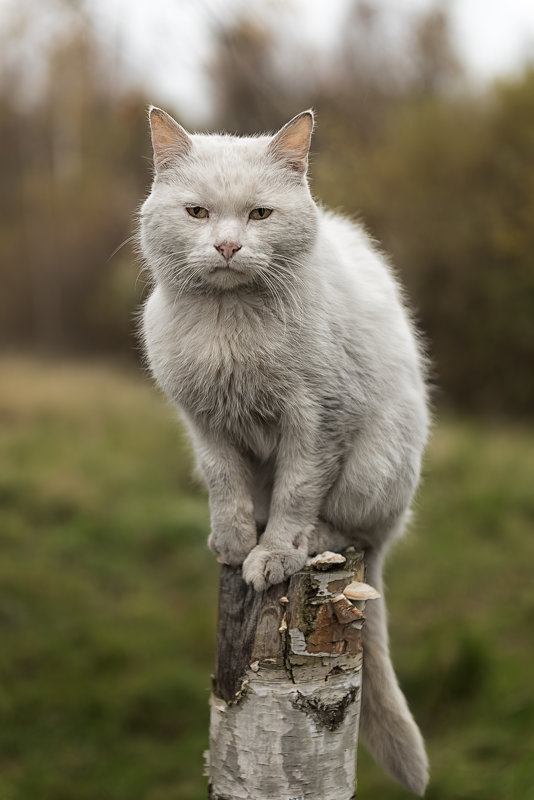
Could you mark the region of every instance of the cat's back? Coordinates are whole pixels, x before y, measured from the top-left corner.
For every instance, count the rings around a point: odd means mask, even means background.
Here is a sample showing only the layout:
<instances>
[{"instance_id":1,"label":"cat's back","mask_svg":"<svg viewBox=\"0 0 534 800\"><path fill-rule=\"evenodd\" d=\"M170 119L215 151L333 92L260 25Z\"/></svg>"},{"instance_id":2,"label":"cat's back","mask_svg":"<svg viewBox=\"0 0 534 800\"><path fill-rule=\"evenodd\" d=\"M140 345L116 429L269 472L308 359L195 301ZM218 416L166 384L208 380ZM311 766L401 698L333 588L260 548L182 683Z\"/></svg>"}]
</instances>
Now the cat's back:
<instances>
[{"instance_id":1,"label":"cat's back","mask_svg":"<svg viewBox=\"0 0 534 800\"><path fill-rule=\"evenodd\" d=\"M335 212L320 209L320 260L328 260L332 268L326 272L328 283L333 286L341 288L344 294L350 296L351 300L361 300L367 307L394 305L400 301L398 284L386 259L361 224Z\"/></svg>"},{"instance_id":2,"label":"cat's back","mask_svg":"<svg viewBox=\"0 0 534 800\"><path fill-rule=\"evenodd\" d=\"M390 266L387 259L361 225L337 213L321 210L320 219L320 239L318 259L320 265L328 265L326 269L320 266L329 296L336 301L337 310L352 319L359 333L365 329L378 335L382 332L386 337L394 332L404 340L413 340L413 331L406 308L401 287Z\"/></svg>"},{"instance_id":3,"label":"cat's back","mask_svg":"<svg viewBox=\"0 0 534 800\"><path fill-rule=\"evenodd\" d=\"M394 387L393 393L411 393L415 387L420 394L424 393L424 363L418 337L404 301L402 289L387 260L361 225L333 212L320 210L320 233L316 266L324 283L325 311L337 333L344 351L365 367L368 375L373 376L378 385Z\"/></svg>"}]
</instances>

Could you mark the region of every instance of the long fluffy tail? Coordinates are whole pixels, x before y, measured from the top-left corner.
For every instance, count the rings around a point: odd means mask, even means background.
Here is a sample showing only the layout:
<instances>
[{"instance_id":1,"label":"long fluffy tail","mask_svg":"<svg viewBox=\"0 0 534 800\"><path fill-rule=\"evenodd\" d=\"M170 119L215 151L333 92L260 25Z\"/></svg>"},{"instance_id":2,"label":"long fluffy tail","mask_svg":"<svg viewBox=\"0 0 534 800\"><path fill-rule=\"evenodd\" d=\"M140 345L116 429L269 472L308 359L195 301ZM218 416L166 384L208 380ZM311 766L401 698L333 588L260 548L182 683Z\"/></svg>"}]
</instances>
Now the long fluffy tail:
<instances>
[{"instance_id":1,"label":"long fluffy tail","mask_svg":"<svg viewBox=\"0 0 534 800\"><path fill-rule=\"evenodd\" d=\"M391 776L417 795L423 796L428 780L428 762L421 734L411 714L404 696L399 687L389 654L386 609L383 597L382 574L382 557L378 554L368 550L366 581L381 592L383 598L367 602L363 641L364 650L361 721L362 737L373 757Z\"/></svg>"}]
</instances>

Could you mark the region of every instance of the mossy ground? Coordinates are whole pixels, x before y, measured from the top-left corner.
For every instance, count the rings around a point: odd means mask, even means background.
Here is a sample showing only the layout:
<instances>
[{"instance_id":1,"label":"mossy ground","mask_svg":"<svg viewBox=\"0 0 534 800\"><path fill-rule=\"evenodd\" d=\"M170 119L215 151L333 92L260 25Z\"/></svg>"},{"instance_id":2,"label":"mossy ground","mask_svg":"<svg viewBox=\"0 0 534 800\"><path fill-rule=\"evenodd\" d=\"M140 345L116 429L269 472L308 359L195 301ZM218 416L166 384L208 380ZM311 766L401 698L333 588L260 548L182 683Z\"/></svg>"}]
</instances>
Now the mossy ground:
<instances>
[{"instance_id":1,"label":"mossy ground","mask_svg":"<svg viewBox=\"0 0 534 800\"><path fill-rule=\"evenodd\" d=\"M203 800L207 794L201 753L207 746L209 690L214 651L218 569L206 546L208 515L205 493L190 479L191 457L173 411L142 376L113 366L4 359L0 364L0 722L0 800ZM396 549L387 571L392 648L400 679L427 740L432 766L428 800L531 800L534 796L534 697L532 675L534 648L534 428L447 419L435 428L411 533ZM394 800L410 796L381 773L360 748L358 797Z\"/></svg>"}]
</instances>

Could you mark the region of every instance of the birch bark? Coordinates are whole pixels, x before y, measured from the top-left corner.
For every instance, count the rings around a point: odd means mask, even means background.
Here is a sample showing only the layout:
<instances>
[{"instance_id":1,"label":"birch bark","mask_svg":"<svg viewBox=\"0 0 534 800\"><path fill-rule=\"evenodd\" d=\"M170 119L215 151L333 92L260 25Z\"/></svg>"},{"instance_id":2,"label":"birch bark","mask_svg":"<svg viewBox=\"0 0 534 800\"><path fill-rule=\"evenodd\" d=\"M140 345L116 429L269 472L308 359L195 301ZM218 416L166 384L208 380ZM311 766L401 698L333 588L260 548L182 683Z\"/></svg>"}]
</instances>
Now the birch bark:
<instances>
[{"instance_id":1,"label":"birch bark","mask_svg":"<svg viewBox=\"0 0 534 800\"><path fill-rule=\"evenodd\" d=\"M211 800L354 800L356 784L356 758L361 688L363 601L358 599L364 578L363 554L351 548L342 555L323 554L284 583L259 594L243 582L240 570L224 566L221 573L216 668L211 704L209 775ZM342 592L349 586L350 599Z\"/></svg>"}]
</instances>

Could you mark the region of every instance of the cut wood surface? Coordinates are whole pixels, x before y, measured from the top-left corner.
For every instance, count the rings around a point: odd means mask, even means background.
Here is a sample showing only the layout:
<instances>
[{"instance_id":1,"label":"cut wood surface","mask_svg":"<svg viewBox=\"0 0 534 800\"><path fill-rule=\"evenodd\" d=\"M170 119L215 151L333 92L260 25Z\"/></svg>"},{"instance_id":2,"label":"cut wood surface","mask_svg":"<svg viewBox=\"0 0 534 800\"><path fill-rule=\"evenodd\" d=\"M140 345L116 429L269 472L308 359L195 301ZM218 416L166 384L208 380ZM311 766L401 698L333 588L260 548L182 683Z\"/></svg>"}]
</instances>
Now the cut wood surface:
<instances>
[{"instance_id":1,"label":"cut wood surface","mask_svg":"<svg viewBox=\"0 0 534 800\"><path fill-rule=\"evenodd\" d=\"M342 592L351 584L360 584L360 594L370 596L365 586L363 554L351 548L341 557L328 553L309 561L307 566L288 580L259 594L242 581L241 570L223 566L221 572L216 666L211 703L209 772L211 800L349 800L355 797L356 763L361 681L363 611L365 599L350 599Z\"/></svg>"}]
</instances>

